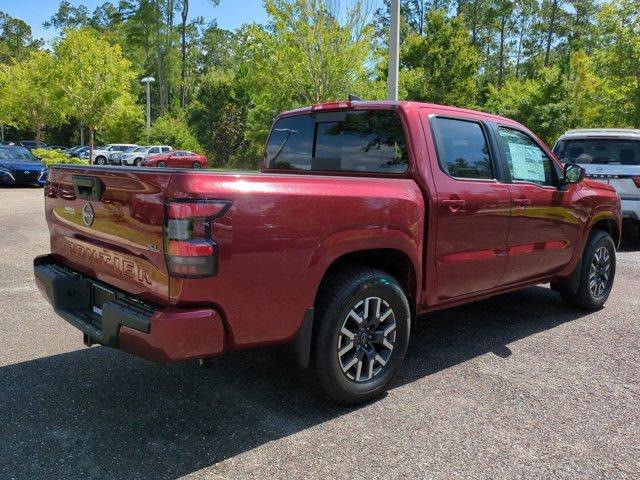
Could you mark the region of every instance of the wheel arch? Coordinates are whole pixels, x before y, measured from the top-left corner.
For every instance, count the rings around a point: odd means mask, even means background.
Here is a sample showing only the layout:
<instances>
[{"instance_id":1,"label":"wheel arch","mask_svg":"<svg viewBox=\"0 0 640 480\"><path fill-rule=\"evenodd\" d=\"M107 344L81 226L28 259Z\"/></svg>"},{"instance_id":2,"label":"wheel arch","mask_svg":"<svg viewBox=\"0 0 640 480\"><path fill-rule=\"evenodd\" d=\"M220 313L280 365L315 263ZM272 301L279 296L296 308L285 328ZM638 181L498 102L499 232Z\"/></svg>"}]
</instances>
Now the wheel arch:
<instances>
[{"instance_id":1,"label":"wheel arch","mask_svg":"<svg viewBox=\"0 0 640 480\"><path fill-rule=\"evenodd\" d=\"M327 287L332 277L342 270L353 266L374 268L383 271L395 279L401 286L407 295L411 308L415 310L418 283L416 269L414 263L408 254L398 248L375 248L350 251L343 254L332 261L325 270L317 289L314 304Z\"/></svg>"},{"instance_id":2,"label":"wheel arch","mask_svg":"<svg viewBox=\"0 0 640 480\"><path fill-rule=\"evenodd\" d=\"M420 279L419 264L414 256L402 248L386 246L380 246L375 248L356 248L345 251L331 258L323 268L313 296L313 306L306 311L301 325L290 346L293 357L298 365L303 368L308 368L309 362L315 309L318 299L326 289L332 279L338 272L351 266L365 266L381 270L397 280L407 295L412 317L412 325L415 325L415 318L417 310Z\"/></svg>"},{"instance_id":3,"label":"wheel arch","mask_svg":"<svg viewBox=\"0 0 640 480\"><path fill-rule=\"evenodd\" d=\"M592 223L590 227L590 231L597 230L601 230L609 233L617 247L619 246L621 239L621 227L615 219L610 217L611 218L605 218L595 219Z\"/></svg>"}]
</instances>

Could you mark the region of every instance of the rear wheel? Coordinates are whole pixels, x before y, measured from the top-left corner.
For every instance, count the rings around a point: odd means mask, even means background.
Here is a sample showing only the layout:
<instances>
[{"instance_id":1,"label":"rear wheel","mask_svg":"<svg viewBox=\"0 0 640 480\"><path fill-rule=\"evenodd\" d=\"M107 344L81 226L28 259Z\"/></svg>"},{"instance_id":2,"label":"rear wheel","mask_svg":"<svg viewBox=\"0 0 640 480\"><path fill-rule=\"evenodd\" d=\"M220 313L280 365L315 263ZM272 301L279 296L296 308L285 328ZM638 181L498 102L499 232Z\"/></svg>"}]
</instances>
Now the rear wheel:
<instances>
[{"instance_id":1,"label":"rear wheel","mask_svg":"<svg viewBox=\"0 0 640 480\"><path fill-rule=\"evenodd\" d=\"M565 287L559 289L564 300L572 307L588 310L597 310L603 307L609 296L614 282L616 267L616 254L615 245L609 233L601 230L594 230L590 234L586 244L581 262L580 280L577 291L573 292Z\"/></svg>"},{"instance_id":2,"label":"rear wheel","mask_svg":"<svg viewBox=\"0 0 640 480\"><path fill-rule=\"evenodd\" d=\"M382 394L402 363L407 350L410 328L410 309L406 295L396 280L382 271L369 268L355 267L348 270L344 270L334 277L317 302L317 314L314 324L314 336L312 342L311 370L317 386L323 395L341 404L355 404L367 401Z\"/></svg>"},{"instance_id":3,"label":"rear wheel","mask_svg":"<svg viewBox=\"0 0 640 480\"><path fill-rule=\"evenodd\" d=\"M160 161L157 163L157 167L163 168L166 167L166 162L162 161Z\"/></svg>"},{"instance_id":4,"label":"rear wheel","mask_svg":"<svg viewBox=\"0 0 640 480\"><path fill-rule=\"evenodd\" d=\"M138 158L134 160L134 165L136 166L140 166L142 161L142 158Z\"/></svg>"}]
</instances>

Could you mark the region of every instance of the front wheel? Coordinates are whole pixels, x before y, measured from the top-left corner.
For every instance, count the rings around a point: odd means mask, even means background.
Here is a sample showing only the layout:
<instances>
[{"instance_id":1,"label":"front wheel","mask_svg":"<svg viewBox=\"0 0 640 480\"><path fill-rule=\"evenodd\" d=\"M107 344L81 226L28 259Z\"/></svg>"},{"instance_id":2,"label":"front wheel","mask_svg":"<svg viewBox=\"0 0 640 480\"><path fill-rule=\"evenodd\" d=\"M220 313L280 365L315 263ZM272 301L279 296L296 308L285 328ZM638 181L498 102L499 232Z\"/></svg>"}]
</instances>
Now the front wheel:
<instances>
[{"instance_id":1,"label":"front wheel","mask_svg":"<svg viewBox=\"0 0 640 480\"><path fill-rule=\"evenodd\" d=\"M314 336L312 342L311 369L312 377L323 395L338 403L345 404L356 404L370 400L382 394L402 363L407 349L410 331L410 309L406 294L395 279L382 271L370 268L354 267L343 271L331 279L331 283L322 293L317 303L317 316L314 322Z\"/></svg>"},{"instance_id":2,"label":"front wheel","mask_svg":"<svg viewBox=\"0 0 640 480\"><path fill-rule=\"evenodd\" d=\"M134 162L134 166L140 166L142 162L142 158L136 158Z\"/></svg>"},{"instance_id":3,"label":"front wheel","mask_svg":"<svg viewBox=\"0 0 640 480\"><path fill-rule=\"evenodd\" d=\"M100 156L96 158L95 163L97 165L106 165L107 162L105 157Z\"/></svg>"},{"instance_id":4,"label":"front wheel","mask_svg":"<svg viewBox=\"0 0 640 480\"><path fill-rule=\"evenodd\" d=\"M166 167L167 163L163 161L159 161L157 164L157 167L162 168Z\"/></svg>"},{"instance_id":5,"label":"front wheel","mask_svg":"<svg viewBox=\"0 0 640 480\"><path fill-rule=\"evenodd\" d=\"M195 162L192 164L192 168L195 169L201 169L202 167L202 166L199 162Z\"/></svg>"},{"instance_id":6,"label":"front wheel","mask_svg":"<svg viewBox=\"0 0 640 480\"><path fill-rule=\"evenodd\" d=\"M594 311L603 307L609 296L614 282L616 267L616 252L615 245L609 233L601 230L594 230L590 234L586 244L581 262L580 280L577 291L573 292L565 288L559 289L563 298L571 307Z\"/></svg>"}]
</instances>

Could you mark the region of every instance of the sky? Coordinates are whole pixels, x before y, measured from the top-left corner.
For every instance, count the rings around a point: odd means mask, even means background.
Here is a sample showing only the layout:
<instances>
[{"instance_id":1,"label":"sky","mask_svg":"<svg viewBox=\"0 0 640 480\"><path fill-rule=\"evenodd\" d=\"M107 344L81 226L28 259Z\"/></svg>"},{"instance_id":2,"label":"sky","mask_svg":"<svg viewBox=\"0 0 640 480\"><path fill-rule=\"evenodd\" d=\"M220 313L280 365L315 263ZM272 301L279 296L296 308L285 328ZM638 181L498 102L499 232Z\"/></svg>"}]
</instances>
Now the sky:
<instances>
[{"instance_id":1,"label":"sky","mask_svg":"<svg viewBox=\"0 0 640 480\"><path fill-rule=\"evenodd\" d=\"M189 18L191 19L197 16L203 16L207 22L216 18L220 27L228 29L234 29L244 23L249 23L253 22L264 23L267 17L261 0L220 0L220 5L214 8L208 0L191 0L190 5ZM32 27L34 37L49 40L58 34L54 29L45 29L41 24L50 18L57 10L60 0L0 0L0 10L13 17L22 19ZM95 7L102 4L108 0L70 0L74 6L84 5L92 12ZM118 0L112 0L114 4Z\"/></svg>"}]
</instances>

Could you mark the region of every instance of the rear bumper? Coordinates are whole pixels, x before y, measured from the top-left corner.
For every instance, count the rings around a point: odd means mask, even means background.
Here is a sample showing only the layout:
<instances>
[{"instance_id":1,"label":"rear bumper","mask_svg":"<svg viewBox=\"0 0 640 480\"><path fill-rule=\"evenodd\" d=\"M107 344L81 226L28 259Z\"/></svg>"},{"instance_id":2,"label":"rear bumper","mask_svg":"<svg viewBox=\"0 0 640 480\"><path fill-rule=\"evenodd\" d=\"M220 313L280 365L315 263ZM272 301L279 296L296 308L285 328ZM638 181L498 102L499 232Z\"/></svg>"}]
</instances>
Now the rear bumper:
<instances>
[{"instance_id":1,"label":"rear bumper","mask_svg":"<svg viewBox=\"0 0 640 480\"><path fill-rule=\"evenodd\" d=\"M55 262L49 254L34 258L34 274L37 286L59 316L84 333L86 343L96 343L124 350L132 354L158 362L177 362L210 357L220 354L224 351L224 327L219 313L209 308L187 309L165 308L150 304L112 287ZM101 305L101 310L95 307L94 292L96 287L109 290L114 298Z\"/></svg>"}]
</instances>

